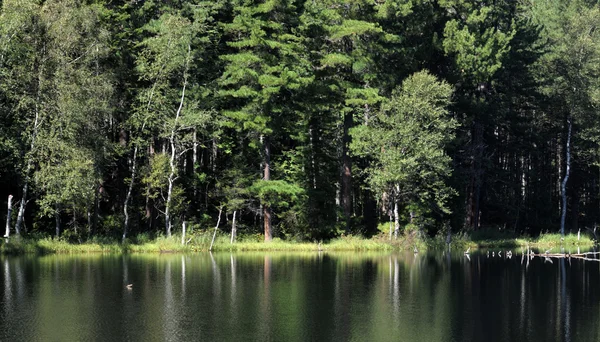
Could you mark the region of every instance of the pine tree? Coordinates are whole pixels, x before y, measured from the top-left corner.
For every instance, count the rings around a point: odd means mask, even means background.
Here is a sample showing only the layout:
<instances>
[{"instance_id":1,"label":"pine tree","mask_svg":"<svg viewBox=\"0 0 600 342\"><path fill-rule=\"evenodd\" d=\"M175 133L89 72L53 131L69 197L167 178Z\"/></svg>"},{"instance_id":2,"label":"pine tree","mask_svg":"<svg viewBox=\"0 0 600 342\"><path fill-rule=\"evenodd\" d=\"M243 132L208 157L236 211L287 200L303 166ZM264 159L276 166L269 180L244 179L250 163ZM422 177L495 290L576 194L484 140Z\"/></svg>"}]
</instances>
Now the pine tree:
<instances>
[{"instance_id":1,"label":"pine tree","mask_svg":"<svg viewBox=\"0 0 600 342\"><path fill-rule=\"evenodd\" d=\"M268 0L264 1L233 1L233 20L225 25L225 30L231 52L220 57L227 63L220 79L220 95L231 100L225 114L229 118L230 124L238 133L247 132L251 134L250 145L262 148L261 155L262 181L258 181L252 189L261 201L264 224L265 241L272 240L271 207L275 202L266 198L282 193L296 192L297 186L281 180L271 183L271 154L273 134L280 123L287 120L291 122L295 121L288 108L290 102L301 89L311 82L311 76L304 52L301 38L294 33L298 25L296 1L286 1Z\"/></svg>"}]
</instances>

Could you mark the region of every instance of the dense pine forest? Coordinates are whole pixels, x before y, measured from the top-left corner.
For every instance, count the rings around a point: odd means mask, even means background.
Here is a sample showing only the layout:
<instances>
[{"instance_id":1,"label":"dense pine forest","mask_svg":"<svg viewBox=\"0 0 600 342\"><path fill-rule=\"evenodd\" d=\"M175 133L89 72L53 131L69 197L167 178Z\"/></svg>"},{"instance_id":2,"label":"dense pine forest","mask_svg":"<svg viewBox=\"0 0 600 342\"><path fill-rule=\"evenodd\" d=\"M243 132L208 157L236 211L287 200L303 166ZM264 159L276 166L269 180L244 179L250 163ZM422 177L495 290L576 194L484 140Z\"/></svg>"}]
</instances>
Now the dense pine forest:
<instances>
[{"instance_id":1,"label":"dense pine forest","mask_svg":"<svg viewBox=\"0 0 600 342\"><path fill-rule=\"evenodd\" d=\"M445 238L449 232L470 232L490 228L534 236L544 232L593 230L600 218L600 3L595 0L277 0L0 0L0 211L12 236L61 236L79 240L100 235L124 240L139 234L178 234L185 221L189 229L209 229L220 219L221 227L270 240L275 237L300 240L327 239L345 234L373 236L384 223L395 234L419 233Z\"/></svg>"}]
</instances>

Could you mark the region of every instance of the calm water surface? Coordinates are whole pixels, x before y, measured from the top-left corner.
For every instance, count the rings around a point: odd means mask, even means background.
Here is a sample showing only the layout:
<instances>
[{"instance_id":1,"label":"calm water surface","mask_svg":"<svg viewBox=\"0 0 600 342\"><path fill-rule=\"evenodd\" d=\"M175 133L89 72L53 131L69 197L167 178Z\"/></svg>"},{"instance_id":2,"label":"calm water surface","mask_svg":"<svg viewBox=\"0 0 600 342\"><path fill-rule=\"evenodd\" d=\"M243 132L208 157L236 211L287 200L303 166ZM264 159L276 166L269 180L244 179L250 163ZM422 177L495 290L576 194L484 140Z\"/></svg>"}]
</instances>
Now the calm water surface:
<instances>
[{"instance_id":1,"label":"calm water surface","mask_svg":"<svg viewBox=\"0 0 600 342\"><path fill-rule=\"evenodd\" d=\"M528 262L517 255L510 259L473 254L469 260L460 253L394 254L340 253L342 254L315 253L298 254L275 253L207 254L189 256L167 255L6 257L0 258L0 341L347 341L600 341L600 261L555 260L551 264L538 257ZM134 284L130 291L126 284Z\"/></svg>"}]
</instances>

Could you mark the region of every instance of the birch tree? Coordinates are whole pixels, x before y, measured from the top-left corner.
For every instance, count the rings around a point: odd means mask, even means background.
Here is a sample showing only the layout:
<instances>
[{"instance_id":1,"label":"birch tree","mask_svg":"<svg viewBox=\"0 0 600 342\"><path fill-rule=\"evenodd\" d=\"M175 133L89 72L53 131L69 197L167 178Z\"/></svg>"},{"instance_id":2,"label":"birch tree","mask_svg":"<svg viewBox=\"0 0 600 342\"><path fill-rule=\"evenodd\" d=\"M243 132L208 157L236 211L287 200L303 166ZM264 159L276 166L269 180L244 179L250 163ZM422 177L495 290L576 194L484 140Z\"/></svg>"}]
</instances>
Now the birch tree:
<instances>
[{"instance_id":1,"label":"birch tree","mask_svg":"<svg viewBox=\"0 0 600 342\"><path fill-rule=\"evenodd\" d=\"M567 212L567 188L574 156L579 148L575 144L577 137L590 137L589 133L595 131L598 124L598 106L600 102L598 95L600 87L600 30L598 26L600 22L600 9L597 4L589 4L585 1L554 2L549 0L537 3L533 10L536 21L543 25L545 37L550 41L551 51L540 60L539 70L541 78L546 81L543 90L552 100L551 110L556 110L555 117L563 123L564 163L564 172L560 184L561 204L560 232L564 237ZM592 136L591 141L598 140Z\"/></svg>"},{"instance_id":2,"label":"birch tree","mask_svg":"<svg viewBox=\"0 0 600 342\"><path fill-rule=\"evenodd\" d=\"M447 109L452 91L449 84L439 81L432 75L426 72L419 72L409 77L394 91L389 99L385 101L380 110L374 113L368 125L357 126L351 130L353 140L350 146L354 154L368 159L371 163L365 170L368 184L375 193L381 196L385 193L392 195L393 208L395 224L394 235L398 235L400 226L399 217L400 206L418 205L427 208L434 208L449 213L448 200L454 191L446 185L446 179L451 173L450 163L451 159L445 152L445 147L453 138L457 122L450 115Z\"/></svg>"}]
</instances>

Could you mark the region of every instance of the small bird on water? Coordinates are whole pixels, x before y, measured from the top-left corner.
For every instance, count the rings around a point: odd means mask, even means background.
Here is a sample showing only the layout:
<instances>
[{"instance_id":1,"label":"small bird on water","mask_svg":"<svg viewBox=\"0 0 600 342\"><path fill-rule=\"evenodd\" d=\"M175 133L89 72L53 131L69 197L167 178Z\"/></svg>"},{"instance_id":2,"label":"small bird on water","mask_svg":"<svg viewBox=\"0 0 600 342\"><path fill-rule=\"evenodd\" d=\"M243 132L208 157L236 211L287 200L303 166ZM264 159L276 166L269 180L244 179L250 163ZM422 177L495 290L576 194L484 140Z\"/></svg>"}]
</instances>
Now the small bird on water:
<instances>
[{"instance_id":1,"label":"small bird on water","mask_svg":"<svg viewBox=\"0 0 600 342\"><path fill-rule=\"evenodd\" d=\"M127 286L126 284L126 288L129 290L132 290L133 286L133 284L129 284Z\"/></svg>"}]
</instances>

